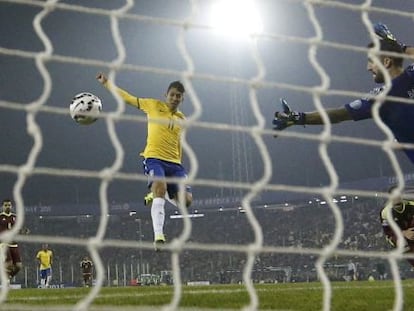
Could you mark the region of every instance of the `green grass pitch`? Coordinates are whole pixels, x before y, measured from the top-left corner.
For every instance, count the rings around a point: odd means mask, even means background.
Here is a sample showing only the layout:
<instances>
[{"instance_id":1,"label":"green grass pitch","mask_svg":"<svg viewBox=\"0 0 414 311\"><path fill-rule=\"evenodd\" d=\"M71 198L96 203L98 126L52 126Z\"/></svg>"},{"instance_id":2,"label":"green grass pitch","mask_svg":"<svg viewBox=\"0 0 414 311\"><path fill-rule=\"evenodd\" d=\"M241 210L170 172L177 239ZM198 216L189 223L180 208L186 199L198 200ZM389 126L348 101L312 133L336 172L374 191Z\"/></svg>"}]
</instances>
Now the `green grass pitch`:
<instances>
[{"instance_id":1,"label":"green grass pitch","mask_svg":"<svg viewBox=\"0 0 414 311\"><path fill-rule=\"evenodd\" d=\"M392 310L395 297L395 290L392 281L377 281L371 282L358 281L354 282L332 282L333 295L331 310L340 311L372 311ZM306 283L270 284L254 285L259 298L259 310L287 310L308 311L322 310L323 292L323 287L321 283ZM173 293L173 286L150 286L146 287L103 287L88 310L158 310L164 305L171 301ZM76 303L88 294L91 288L68 288L64 289L31 289L11 290L5 303L1 304L0 310L72 310ZM183 286L183 292L180 303L180 310L201 310L206 309L229 310L239 310L249 304L249 296L245 287L241 285L212 285L208 286ZM414 280L407 280L403 282L404 300L404 310L414 310Z\"/></svg>"}]
</instances>

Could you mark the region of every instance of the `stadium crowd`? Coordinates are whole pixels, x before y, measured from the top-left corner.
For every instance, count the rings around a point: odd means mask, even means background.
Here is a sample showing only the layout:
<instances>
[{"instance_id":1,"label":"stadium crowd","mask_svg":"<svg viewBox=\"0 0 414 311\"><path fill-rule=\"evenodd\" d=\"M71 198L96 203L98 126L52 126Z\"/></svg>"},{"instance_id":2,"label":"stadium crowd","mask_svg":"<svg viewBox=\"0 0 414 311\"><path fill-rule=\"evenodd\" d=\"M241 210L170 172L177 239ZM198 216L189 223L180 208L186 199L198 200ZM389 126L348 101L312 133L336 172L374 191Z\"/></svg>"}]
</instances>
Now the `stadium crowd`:
<instances>
[{"instance_id":1,"label":"stadium crowd","mask_svg":"<svg viewBox=\"0 0 414 311\"><path fill-rule=\"evenodd\" d=\"M309 282L318 280L315 265L318 256L317 251L331 242L335 228L335 220L331 209L327 205L313 204L297 206L289 205L275 208L262 206L254 208L254 212L261 226L264 239L264 247L284 247L282 252L271 251L258 254L253 270L252 277L255 282ZM183 282L196 281L207 281L211 283L235 283L242 282L243 269L246 262L246 245L253 243L255 236L246 214L241 208L209 209L196 211L201 217L192 218L192 229L190 243L233 244L240 246L239 251L202 251L186 249L182 251L180 258L180 268ZM391 250L384 238L379 216L384 200L360 198L339 205L344 220L344 234L338 249L345 250L358 250L363 252ZM160 275L161 271L172 270L170 253L166 251L154 254L153 250L146 249L105 247L99 251L106 270L106 285L126 285L143 273ZM25 220L25 226L31 229L31 234L58 237L70 237L86 239L95 236L99 223L99 216L42 217L28 216ZM390 278L388 263L385 258L362 257L337 255L326 260L325 269L331 280L346 280L348 262L352 261L356 267L356 279L365 280L369 278L376 280ZM82 284L82 275L79 263L88 253L86 246L80 246L48 243L54 255L52 284L61 284L78 286ZM105 239L137 241L151 241L152 233L151 220L148 213L141 213L109 216ZM36 252L40 245L26 242L20 243L25 273L18 274L13 281L28 287L36 287L39 281L37 274ZM171 239L179 235L182 229L182 219L167 219L166 231ZM404 261L400 261L402 278L408 278L413 276L410 266ZM175 209L167 209L174 216Z\"/></svg>"}]
</instances>

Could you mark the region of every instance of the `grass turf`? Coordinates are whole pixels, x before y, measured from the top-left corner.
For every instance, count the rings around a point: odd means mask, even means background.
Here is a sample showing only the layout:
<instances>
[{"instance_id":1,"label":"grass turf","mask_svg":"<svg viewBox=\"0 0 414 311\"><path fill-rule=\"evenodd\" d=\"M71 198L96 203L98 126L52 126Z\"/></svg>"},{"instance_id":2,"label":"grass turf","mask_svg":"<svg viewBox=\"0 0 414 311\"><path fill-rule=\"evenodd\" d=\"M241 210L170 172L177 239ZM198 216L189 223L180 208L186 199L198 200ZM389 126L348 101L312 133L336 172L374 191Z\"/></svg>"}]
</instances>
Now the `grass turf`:
<instances>
[{"instance_id":1,"label":"grass turf","mask_svg":"<svg viewBox=\"0 0 414 311\"><path fill-rule=\"evenodd\" d=\"M395 290L392 281L379 281L373 282L358 281L354 282L332 282L332 305L331 310L339 311L384 310L392 310L395 297ZM323 298L323 287L321 283L309 283L265 284L255 286L259 301L259 310L288 310L307 311L322 310ZM134 310L141 310L137 307L151 307L155 310L170 302L173 296L173 286L150 286L146 287L103 287L94 301L90 309L104 310L123 310L128 307L134 307ZM234 310L241 309L249 304L250 298L246 288L242 285L211 285L209 286L183 286L183 292L180 302L180 308L187 309L205 309ZM65 289L31 289L11 290L5 303L0 306L0 310L37 310L38 308L56 310L59 305L71 309L90 292L91 288L67 288ZM403 282L404 300L404 310L414 310L414 280L407 280Z\"/></svg>"}]
</instances>

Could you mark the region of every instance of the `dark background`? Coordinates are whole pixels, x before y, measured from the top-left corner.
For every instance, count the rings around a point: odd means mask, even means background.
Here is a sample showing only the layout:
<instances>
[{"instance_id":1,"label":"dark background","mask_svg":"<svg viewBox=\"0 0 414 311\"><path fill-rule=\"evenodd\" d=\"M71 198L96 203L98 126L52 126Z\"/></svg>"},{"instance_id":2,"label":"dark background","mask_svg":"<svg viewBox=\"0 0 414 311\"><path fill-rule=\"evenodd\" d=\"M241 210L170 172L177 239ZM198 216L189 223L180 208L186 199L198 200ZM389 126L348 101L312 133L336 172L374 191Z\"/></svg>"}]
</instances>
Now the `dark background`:
<instances>
[{"instance_id":1,"label":"dark background","mask_svg":"<svg viewBox=\"0 0 414 311\"><path fill-rule=\"evenodd\" d=\"M114 178L109 185L107 196L111 202L140 202L147 189L138 154L145 147L146 125L141 112L126 106L118 106L115 98L94 80L98 70L108 73L111 63L119 57L111 31L110 11L123 7L124 1L60 1L40 23L53 49L53 56L44 62L52 83L50 95L43 102L42 95L45 82L34 57L45 51L45 47L34 29L33 22L43 8L44 1L35 2L31 5L0 1L0 113L1 135L0 170L0 196L13 198L18 168L26 163L35 141L28 131L28 108L41 103L40 109L34 116L42 136L41 150L34 160L37 168L85 170L99 172L113 165L116 155L104 118L89 126L80 126L70 118L68 108L73 96L86 90L102 98L105 118L124 108L123 118L116 119L115 130L125 154L120 171L131 179ZM197 180L215 179L253 183L263 176L264 164L257 145L249 133L229 129L230 125L254 127L258 122L254 115L248 85L230 77L247 80L254 78L259 72L248 40L221 35L207 27L209 7L214 1L200 1L198 10L185 34L185 47L193 62L195 76L189 80L203 109L197 123L189 128L186 138L198 159ZM312 38L316 33L303 1L262 0L257 2L266 35L257 38L257 48L266 75L256 89L260 112L266 123L266 129L271 129L272 115L278 107L278 98L284 96L296 111L315 110L310 89L321 85L321 78L309 60L309 45L303 39ZM183 78L188 67L176 43L182 29L181 24L191 13L191 1L153 1L137 1L127 15L118 19L120 32L126 55L124 67L116 69L116 83L136 96L162 98L170 81ZM372 22L382 21L387 24L399 40L408 44L412 42L413 19L406 13L414 12L414 1L373 1L373 8L364 13L356 9L366 1L338 1L313 6L325 42L364 47L371 39L361 16L366 13ZM285 137L273 138L270 132L261 135L272 160L272 185L318 186L329 185L330 179L318 151L319 141ZM25 204L66 204L99 202L100 178L69 176L65 174L45 174L43 170L36 170L26 177L22 190ZM315 57L330 79L329 89L364 93L376 86L366 68L366 52L319 45ZM341 182L395 175L389 160L382 148L333 141L329 146L329 155ZM379 140L386 137L372 120L357 122L346 122L332 127L333 135ZM194 185L193 190L195 198L234 197L244 192L236 186L232 187ZM320 98L325 108L342 106L359 96L324 94ZM188 91L181 109L190 119L195 111L195 98ZM323 126L291 127L288 132L316 134L323 130ZM412 166L403 154L397 153L403 172L412 172ZM284 192L272 192L273 201L284 199ZM193 168L186 153L184 164L191 172ZM71 10L75 5L90 9L82 12ZM206 128L206 124L214 125L214 129ZM388 7L392 12L381 12Z\"/></svg>"}]
</instances>

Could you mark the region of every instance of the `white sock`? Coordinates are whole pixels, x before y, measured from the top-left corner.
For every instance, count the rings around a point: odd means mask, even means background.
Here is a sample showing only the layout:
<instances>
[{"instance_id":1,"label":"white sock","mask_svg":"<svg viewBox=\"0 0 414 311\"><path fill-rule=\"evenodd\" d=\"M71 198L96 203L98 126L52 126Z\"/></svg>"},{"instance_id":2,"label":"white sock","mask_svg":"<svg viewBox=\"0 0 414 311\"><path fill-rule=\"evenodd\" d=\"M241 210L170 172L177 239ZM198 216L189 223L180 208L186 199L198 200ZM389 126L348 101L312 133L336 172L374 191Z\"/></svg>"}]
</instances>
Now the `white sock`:
<instances>
[{"instance_id":1,"label":"white sock","mask_svg":"<svg viewBox=\"0 0 414 311\"><path fill-rule=\"evenodd\" d=\"M164 207L165 203L165 199L156 197L158 198L154 198L152 203L151 210L151 214L153 226L154 234L155 236L161 234L163 234L163 229L165 218L165 212Z\"/></svg>"}]
</instances>

